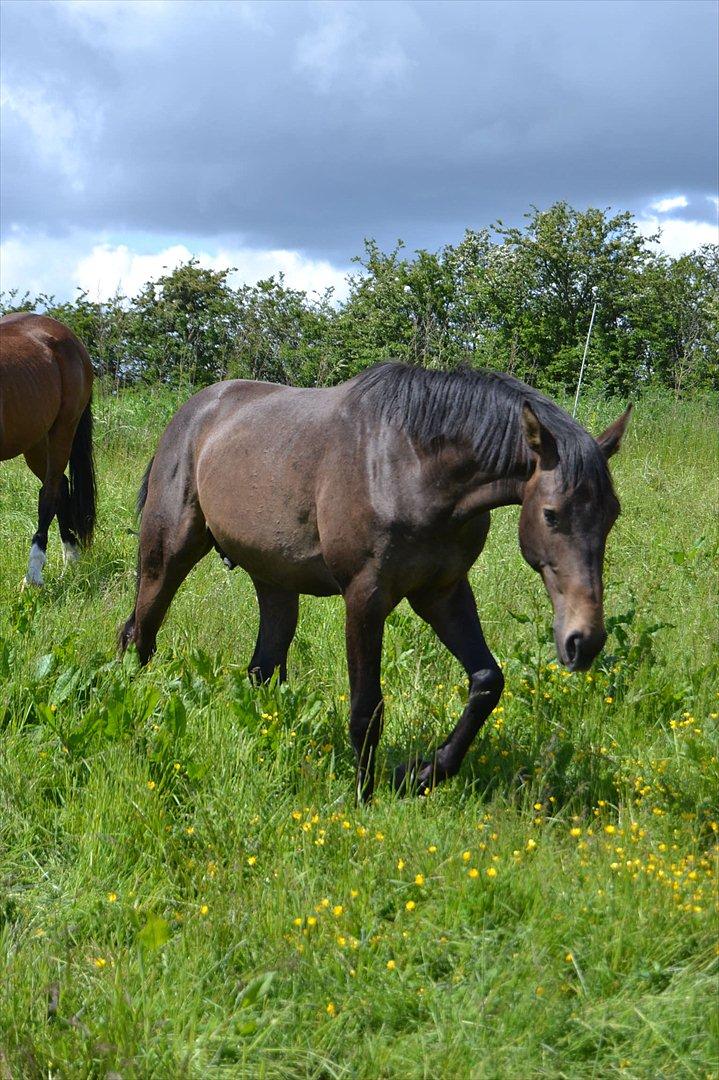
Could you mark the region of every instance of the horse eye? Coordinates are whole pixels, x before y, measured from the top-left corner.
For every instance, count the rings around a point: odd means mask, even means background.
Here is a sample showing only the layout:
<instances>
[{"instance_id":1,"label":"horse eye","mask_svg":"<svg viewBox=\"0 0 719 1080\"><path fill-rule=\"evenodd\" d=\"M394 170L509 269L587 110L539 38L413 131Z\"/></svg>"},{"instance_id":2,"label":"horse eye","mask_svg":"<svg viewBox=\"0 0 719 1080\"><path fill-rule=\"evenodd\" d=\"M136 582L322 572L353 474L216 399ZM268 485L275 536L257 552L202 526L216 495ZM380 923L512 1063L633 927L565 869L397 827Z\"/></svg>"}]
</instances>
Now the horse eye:
<instances>
[{"instance_id":1,"label":"horse eye","mask_svg":"<svg viewBox=\"0 0 719 1080\"><path fill-rule=\"evenodd\" d=\"M555 529L558 527L558 517L556 511L546 507L543 512L546 523L550 528Z\"/></svg>"}]
</instances>

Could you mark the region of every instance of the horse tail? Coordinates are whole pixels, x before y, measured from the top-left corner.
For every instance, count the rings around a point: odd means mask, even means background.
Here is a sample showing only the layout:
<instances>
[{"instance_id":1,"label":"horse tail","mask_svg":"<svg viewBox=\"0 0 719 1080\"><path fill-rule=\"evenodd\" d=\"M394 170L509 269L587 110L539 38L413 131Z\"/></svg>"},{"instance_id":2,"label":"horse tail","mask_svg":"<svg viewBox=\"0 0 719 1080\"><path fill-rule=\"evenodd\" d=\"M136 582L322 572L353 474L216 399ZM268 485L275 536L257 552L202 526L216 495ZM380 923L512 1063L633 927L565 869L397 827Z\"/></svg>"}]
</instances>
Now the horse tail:
<instances>
[{"instance_id":1,"label":"horse tail","mask_svg":"<svg viewBox=\"0 0 719 1080\"><path fill-rule=\"evenodd\" d=\"M154 461L154 454L146 468L142 479L140 488L138 492L136 504L136 513L138 517L141 517L147 499L149 480L150 475Z\"/></svg>"},{"instance_id":2,"label":"horse tail","mask_svg":"<svg viewBox=\"0 0 719 1080\"><path fill-rule=\"evenodd\" d=\"M96 518L96 500L97 496L93 449L92 429L93 425L91 399L82 414L75 433L69 460L69 483L72 530L82 547L91 544Z\"/></svg>"}]
</instances>

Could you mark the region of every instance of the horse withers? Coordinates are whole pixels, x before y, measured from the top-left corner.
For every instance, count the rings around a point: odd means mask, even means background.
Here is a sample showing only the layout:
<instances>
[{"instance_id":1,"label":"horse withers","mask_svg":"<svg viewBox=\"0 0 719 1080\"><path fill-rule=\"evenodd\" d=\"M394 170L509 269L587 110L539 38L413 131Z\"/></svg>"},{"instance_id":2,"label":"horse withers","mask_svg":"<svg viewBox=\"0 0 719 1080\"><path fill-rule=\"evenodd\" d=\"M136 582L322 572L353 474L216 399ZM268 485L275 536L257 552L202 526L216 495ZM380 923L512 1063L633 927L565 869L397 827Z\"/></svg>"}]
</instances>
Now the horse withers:
<instances>
[{"instance_id":1,"label":"horse withers","mask_svg":"<svg viewBox=\"0 0 719 1080\"><path fill-rule=\"evenodd\" d=\"M92 364L84 346L71 330L55 319L32 313L14 313L0 319L0 460L6 460L22 454L31 470L41 482L38 504L38 525L31 544L26 583L41 586L50 524L57 514L66 563L77 558L80 547L90 544L95 522L96 493L92 446L92 424L91 401L93 374ZM69 463L69 479L64 473Z\"/></svg>"},{"instance_id":2,"label":"horse withers","mask_svg":"<svg viewBox=\"0 0 719 1080\"><path fill-rule=\"evenodd\" d=\"M257 678L285 677L287 654L297 625L299 593L344 596L351 701L349 728L357 760L357 797L370 799L383 714L380 668L384 622L404 596L465 668L469 681L469 699L456 727L429 758L397 768L395 784L424 790L456 773L475 735L501 698L504 677L484 638L467 574L485 544L493 508L520 503L519 541L525 559L541 574L555 610L554 632L559 659L571 670L587 668L604 644L602 577L605 540L620 510L606 462L622 440L629 409L596 440L551 400L508 375L464 369L444 372L386 363L333 388L299 389L258 382L228 381L200 391L178 411L163 434L138 498L142 513L135 608L121 632L121 647L134 643L143 664L152 656L159 628L176 591L195 563L214 547L230 565L242 566L252 577L259 601L260 627L249 671Z\"/></svg>"}]
</instances>

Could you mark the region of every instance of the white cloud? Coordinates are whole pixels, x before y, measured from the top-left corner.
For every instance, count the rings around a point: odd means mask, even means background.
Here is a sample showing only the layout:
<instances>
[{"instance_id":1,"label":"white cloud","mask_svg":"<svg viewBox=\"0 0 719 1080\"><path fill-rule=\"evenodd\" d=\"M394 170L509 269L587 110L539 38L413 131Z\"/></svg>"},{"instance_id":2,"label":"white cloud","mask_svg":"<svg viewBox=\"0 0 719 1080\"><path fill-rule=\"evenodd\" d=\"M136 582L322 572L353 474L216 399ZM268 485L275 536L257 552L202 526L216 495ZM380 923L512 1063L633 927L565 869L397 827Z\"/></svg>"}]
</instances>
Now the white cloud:
<instances>
[{"instance_id":1,"label":"white cloud","mask_svg":"<svg viewBox=\"0 0 719 1080\"><path fill-rule=\"evenodd\" d=\"M667 197L659 200L651 204L651 209L659 213L666 213L676 209L688 207L688 200L683 194L675 197Z\"/></svg>"},{"instance_id":2,"label":"white cloud","mask_svg":"<svg viewBox=\"0 0 719 1080\"><path fill-rule=\"evenodd\" d=\"M90 253L77 264L74 276L81 288L86 289L92 298L105 298L119 291L125 295L134 296L146 282L156 279L195 256L203 267L217 270L231 267L235 268L229 279L234 286L249 283L282 273L288 286L310 292L321 292L328 287L334 287L337 296L346 294L345 272L334 267L328 261L311 259L296 251L284 250L265 251L241 248L221 248L213 254L206 252L193 252L183 244L173 245L153 254L141 254L134 252L126 245L95 244Z\"/></svg>"},{"instance_id":3,"label":"white cloud","mask_svg":"<svg viewBox=\"0 0 719 1080\"><path fill-rule=\"evenodd\" d=\"M316 89L323 93L329 93L349 79L357 91L368 95L394 84L399 85L408 73L410 65L408 56L397 38L393 24L399 13L402 30L406 32L405 22L414 23L411 9L395 9L392 20L379 41L372 27L372 9L354 4L334 5L320 4L314 7L314 25L299 38L295 52L295 68L309 79Z\"/></svg>"},{"instance_id":4,"label":"white cloud","mask_svg":"<svg viewBox=\"0 0 719 1080\"><path fill-rule=\"evenodd\" d=\"M146 282L156 279L195 256L203 267L215 269L236 268L229 280L235 286L282 273L288 286L314 293L333 286L336 298L343 299L347 292L346 271L325 260L309 258L298 251L222 247L213 252L192 250L184 244L173 244L149 253L133 250L131 244L110 244L85 235L61 239L31 237L16 234L0 245L0 288L6 290L13 288L35 295L42 292L62 298L73 296L78 286L94 300L106 299L117 293L134 296Z\"/></svg>"},{"instance_id":5,"label":"white cloud","mask_svg":"<svg viewBox=\"0 0 719 1080\"><path fill-rule=\"evenodd\" d=\"M0 87L0 105L6 116L13 114L31 133L37 153L43 162L54 165L72 182L73 190L83 190L81 175L82 158L78 150L80 143L80 128L84 119L55 100L50 100L39 86L13 86L3 83Z\"/></svg>"},{"instance_id":6,"label":"white cloud","mask_svg":"<svg viewBox=\"0 0 719 1080\"><path fill-rule=\"evenodd\" d=\"M81 38L94 45L99 39L115 51L131 48L145 50L157 43L167 31L167 25L173 15L173 5L167 0L108 0L55 0L55 8Z\"/></svg>"},{"instance_id":7,"label":"white cloud","mask_svg":"<svg viewBox=\"0 0 719 1080\"><path fill-rule=\"evenodd\" d=\"M658 247L666 254L674 259L694 250L705 244L719 244L719 228L715 223L675 218L660 218L655 215L651 215L638 220L637 224L640 232L647 237L659 233Z\"/></svg>"}]
</instances>

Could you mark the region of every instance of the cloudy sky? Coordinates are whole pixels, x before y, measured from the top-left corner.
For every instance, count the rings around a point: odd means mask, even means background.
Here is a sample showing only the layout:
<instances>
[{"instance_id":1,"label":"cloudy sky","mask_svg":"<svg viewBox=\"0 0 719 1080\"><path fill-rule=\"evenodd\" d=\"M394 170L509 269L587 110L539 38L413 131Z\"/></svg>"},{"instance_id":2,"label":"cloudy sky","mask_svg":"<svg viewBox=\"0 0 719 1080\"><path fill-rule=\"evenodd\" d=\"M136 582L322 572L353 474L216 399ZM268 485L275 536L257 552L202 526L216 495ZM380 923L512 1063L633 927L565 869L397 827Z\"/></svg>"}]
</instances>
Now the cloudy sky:
<instances>
[{"instance_id":1,"label":"cloudy sky","mask_svg":"<svg viewBox=\"0 0 719 1080\"><path fill-rule=\"evenodd\" d=\"M333 284L342 293L344 276L366 235L389 247L400 236L410 250L458 241L466 226L481 227L498 219L517 224L531 204L544 207L556 201L632 210L649 233L661 227L663 247L673 255L717 238L717 7L713 0L646 0L473 2L306 0L2 0L1 287L71 296L79 285L95 296L134 292L143 282L194 254L206 265L238 267L238 279L251 281L282 269L290 284L312 290Z\"/></svg>"}]
</instances>

